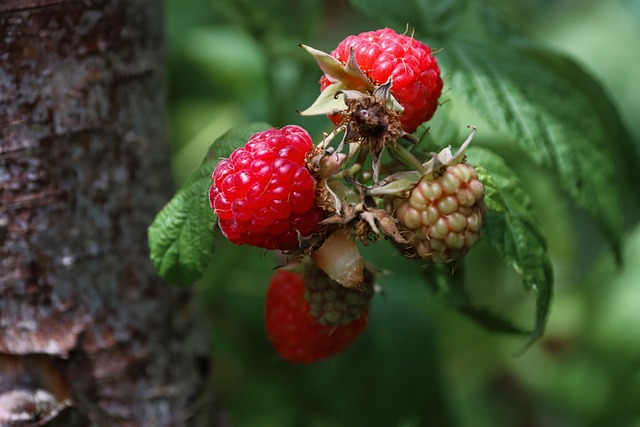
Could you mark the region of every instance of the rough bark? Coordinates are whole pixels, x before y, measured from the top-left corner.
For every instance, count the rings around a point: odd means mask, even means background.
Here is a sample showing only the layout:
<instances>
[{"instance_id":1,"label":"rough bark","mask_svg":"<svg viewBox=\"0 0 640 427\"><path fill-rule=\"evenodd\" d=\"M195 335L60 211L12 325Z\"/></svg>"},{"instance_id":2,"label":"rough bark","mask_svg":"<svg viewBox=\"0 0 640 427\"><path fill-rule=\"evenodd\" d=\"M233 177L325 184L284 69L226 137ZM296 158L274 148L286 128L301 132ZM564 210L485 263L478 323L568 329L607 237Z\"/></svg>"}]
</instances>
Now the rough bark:
<instances>
[{"instance_id":1,"label":"rough bark","mask_svg":"<svg viewBox=\"0 0 640 427\"><path fill-rule=\"evenodd\" d=\"M219 425L223 423L215 401L202 404L207 358L200 345L207 342L195 336L194 311L187 294L160 282L148 260L146 228L170 195L169 151L165 127L162 1L116 0L106 2L55 0L1 0L0 7L0 426L27 425L169 426L196 425L194 414L204 407L213 411L206 425Z\"/></svg>"}]
</instances>

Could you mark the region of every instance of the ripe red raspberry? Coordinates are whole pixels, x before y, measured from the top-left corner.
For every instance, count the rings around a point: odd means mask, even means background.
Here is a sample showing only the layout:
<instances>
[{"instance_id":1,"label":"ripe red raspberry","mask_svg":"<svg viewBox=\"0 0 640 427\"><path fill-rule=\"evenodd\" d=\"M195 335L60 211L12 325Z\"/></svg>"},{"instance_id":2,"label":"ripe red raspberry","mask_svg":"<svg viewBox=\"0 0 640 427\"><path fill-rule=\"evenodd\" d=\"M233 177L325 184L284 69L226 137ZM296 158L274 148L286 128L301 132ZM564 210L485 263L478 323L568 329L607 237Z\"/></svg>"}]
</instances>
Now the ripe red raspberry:
<instances>
[{"instance_id":1,"label":"ripe red raspberry","mask_svg":"<svg viewBox=\"0 0 640 427\"><path fill-rule=\"evenodd\" d=\"M388 28L350 36L343 40L331 54L335 58L345 64L348 60L351 48L353 48L357 64L376 86L384 84L392 77L391 93L404 109L400 119L405 132L414 133L418 126L432 117L438 105L438 99L441 95L443 84L437 62L427 45L411 37L398 33ZM320 81L322 91L332 83L325 74ZM330 116L337 126L340 122L340 116Z\"/></svg>"},{"instance_id":2,"label":"ripe red raspberry","mask_svg":"<svg viewBox=\"0 0 640 427\"><path fill-rule=\"evenodd\" d=\"M408 198L394 198L393 206L405 237L409 242L409 247L414 249L418 256L436 263L450 262L461 257L478 241L486 207L484 203L484 186L478 179L478 175L474 168L465 163L459 163L448 166L435 177L431 174L424 176L411 192Z\"/></svg>"},{"instance_id":3,"label":"ripe red raspberry","mask_svg":"<svg viewBox=\"0 0 640 427\"><path fill-rule=\"evenodd\" d=\"M209 194L210 203L218 217L218 223L223 234L236 245L247 244L268 249L290 250L299 247L298 235L308 236L318 229L318 222L324 219L324 213L315 204L315 180L305 165L305 155L314 147L309 134L301 127L292 125L277 129L270 129L254 134L243 148L236 149L229 158L219 162L212 175L213 182Z\"/></svg>"},{"instance_id":4,"label":"ripe red raspberry","mask_svg":"<svg viewBox=\"0 0 640 427\"><path fill-rule=\"evenodd\" d=\"M285 270L279 270L271 279L266 299L266 328L267 334L275 349L284 360L294 363L312 363L343 351L357 338L367 325L370 301L373 293L372 279L364 292L345 288L330 279L316 267L306 271L305 275Z\"/></svg>"}]
</instances>

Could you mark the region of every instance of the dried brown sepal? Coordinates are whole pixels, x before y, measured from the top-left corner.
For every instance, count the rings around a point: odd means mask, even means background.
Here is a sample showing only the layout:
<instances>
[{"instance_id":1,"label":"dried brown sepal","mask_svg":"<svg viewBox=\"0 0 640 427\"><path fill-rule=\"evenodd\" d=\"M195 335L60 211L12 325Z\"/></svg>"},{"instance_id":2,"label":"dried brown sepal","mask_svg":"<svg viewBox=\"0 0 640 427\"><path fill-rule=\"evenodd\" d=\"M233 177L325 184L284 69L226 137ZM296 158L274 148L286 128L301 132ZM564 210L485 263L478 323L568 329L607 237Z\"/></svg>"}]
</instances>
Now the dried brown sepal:
<instances>
[{"instance_id":1,"label":"dried brown sepal","mask_svg":"<svg viewBox=\"0 0 640 427\"><path fill-rule=\"evenodd\" d=\"M385 235L393 239L396 243L403 244L407 244L409 243L402 235L398 227L396 219L384 210L378 209L375 213L377 222Z\"/></svg>"},{"instance_id":2,"label":"dried brown sepal","mask_svg":"<svg viewBox=\"0 0 640 427\"><path fill-rule=\"evenodd\" d=\"M356 143L362 145L368 145L372 157L374 181L378 181L381 157L386 145L390 143L397 143L397 140L405 136L406 132L402 128L400 120L400 114L391 107L388 98L383 95L389 92L383 84L384 90L377 90L372 94L367 94L356 91L343 91L344 99L347 109L343 114L343 121L346 125L345 136L342 143Z\"/></svg>"}]
</instances>

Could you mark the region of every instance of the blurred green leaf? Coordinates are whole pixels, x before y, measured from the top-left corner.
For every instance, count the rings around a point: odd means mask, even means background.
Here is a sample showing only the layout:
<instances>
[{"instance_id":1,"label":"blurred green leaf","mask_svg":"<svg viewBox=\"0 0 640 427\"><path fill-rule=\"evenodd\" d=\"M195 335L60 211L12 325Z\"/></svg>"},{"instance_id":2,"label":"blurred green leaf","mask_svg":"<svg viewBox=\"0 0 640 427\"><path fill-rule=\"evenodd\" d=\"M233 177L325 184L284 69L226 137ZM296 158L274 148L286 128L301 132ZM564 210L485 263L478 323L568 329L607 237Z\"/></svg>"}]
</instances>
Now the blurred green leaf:
<instances>
[{"instance_id":1,"label":"blurred green leaf","mask_svg":"<svg viewBox=\"0 0 640 427\"><path fill-rule=\"evenodd\" d=\"M516 175L503 161L500 157L488 150L471 146L467 151L467 155L472 159L486 192L485 201L489 210L486 215L483 231L484 237L490 241L506 262L522 275L523 283L526 289L533 292L536 298L536 316L534 328L531 334L530 343L532 343L543 335L545 328L553 290L553 272L544 237L541 233L532 212L530 199L522 188Z\"/></svg>"},{"instance_id":2,"label":"blurred green leaf","mask_svg":"<svg viewBox=\"0 0 640 427\"><path fill-rule=\"evenodd\" d=\"M406 420L419 420L419 425L444 427L456 425L448 404L448 395L444 393L432 318L426 311L426 292L419 292L420 286L414 275L411 286L407 284L411 276L403 274L379 280L385 292L375 297L370 314L369 325L360 338L344 353L301 370L309 374L310 384L302 393L307 394L305 415L318 414L332 414L331 419L339 420L336 426L394 426ZM318 390L332 390L320 396Z\"/></svg>"},{"instance_id":3,"label":"blurred green leaf","mask_svg":"<svg viewBox=\"0 0 640 427\"><path fill-rule=\"evenodd\" d=\"M267 67L265 54L259 44L239 28L221 27L191 29L185 39L182 53L209 74L211 79L220 84L226 89L234 89L237 93L248 94L256 91L266 74Z\"/></svg>"},{"instance_id":4,"label":"blurred green leaf","mask_svg":"<svg viewBox=\"0 0 640 427\"><path fill-rule=\"evenodd\" d=\"M449 32L456 24L467 4L468 0L409 0L405 1L385 0L349 0L352 6L375 21L399 31L407 27L415 29L418 33L432 37Z\"/></svg>"},{"instance_id":5,"label":"blurred green leaf","mask_svg":"<svg viewBox=\"0 0 640 427\"><path fill-rule=\"evenodd\" d=\"M306 39L315 29L321 20L326 2L322 0L299 0L295 1L283 0L263 0L259 1L247 0L215 0L215 5L220 11L242 27L249 31L256 39L265 39L273 36L292 35L300 39Z\"/></svg>"},{"instance_id":6,"label":"blurred green leaf","mask_svg":"<svg viewBox=\"0 0 640 427\"><path fill-rule=\"evenodd\" d=\"M187 179L191 172L198 167L205 153L207 153L212 141L217 139L230 129L248 122L244 109L238 104L227 104L221 105L211 101L195 100L191 99L174 107L174 124L172 132L174 141L180 144L173 157L172 167L175 179L180 185Z\"/></svg>"},{"instance_id":7,"label":"blurred green leaf","mask_svg":"<svg viewBox=\"0 0 640 427\"><path fill-rule=\"evenodd\" d=\"M507 38L513 39L523 36L527 31L531 16L536 10L528 0L516 2L509 0L487 0L489 1L477 2L478 18L488 36L495 40L501 41Z\"/></svg>"},{"instance_id":8,"label":"blurred green leaf","mask_svg":"<svg viewBox=\"0 0 640 427\"><path fill-rule=\"evenodd\" d=\"M462 266L456 267L453 272L450 266L446 265L433 265L424 271L426 282L437 297L451 307L475 322L480 326L489 331L521 335L527 335L531 332L515 325L508 319L492 311L488 308L477 305L471 299L464 286L464 272Z\"/></svg>"},{"instance_id":9,"label":"blurred green leaf","mask_svg":"<svg viewBox=\"0 0 640 427\"><path fill-rule=\"evenodd\" d=\"M620 364L626 364L630 367L638 363L640 355L640 329L636 327L640 321L640 285L640 263L636 262L640 259L640 226L636 226L630 233L625 242L624 254L625 269L620 270L609 264L599 265L600 271L596 270L592 272L587 284L595 290L592 303L593 315L597 317L597 321L593 321L591 333L595 342L600 348L615 351L617 359Z\"/></svg>"},{"instance_id":10,"label":"blurred green leaf","mask_svg":"<svg viewBox=\"0 0 640 427\"><path fill-rule=\"evenodd\" d=\"M621 179L616 185L627 186L635 198L633 202L638 203L640 199L640 192L636 191L635 183L640 182L640 152L625 124L623 123L618 106L614 102L602 84L574 60L567 56L529 44L519 46L528 54L543 62L546 67L562 75L587 99L589 106L596 115L603 128L606 141L602 141L601 145L615 161L617 171Z\"/></svg>"},{"instance_id":11,"label":"blurred green leaf","mask_svg":"<svg viewBox=\"0 0 640 427\"><path fill-rule=\"evenodd\" d=\"M514 46L476 43L457 41L449 44L444 52L440 64L445 64L451 74L451 89L460 94L483 115L486 120L500 130L506 131L533 161L550 169L557 177L560 184L579 206L591 214L600 224L611 243L615 254L619 255L622 230L621 205L615 182L612 159L605 154L602 147L609 143L605 130L606 126L585 93L574 85L568 72L561 73L524 49ZM583 73L574 63L570 68Z\"/></svg>"},{"instance_id":12,"label":"blurred green leaf","mask_svg":"<svg viewBox=\"0 0 640 427\"><path fill-rule=\"evenodd\" d=\"M211 184L211 175L220 158L227 157L237 148L243 146L253 133L267 129L270 125L263 123L257 123L232 129L213 142L207 156L201 164L189 177L166 206L158 214L148 230L148 236L151 259L159 274L170 283L182 286L190 285L200 277L212 259L214 248L214 230L217 220L209 204L209 188Z\"/></svg>"}]
</instances>

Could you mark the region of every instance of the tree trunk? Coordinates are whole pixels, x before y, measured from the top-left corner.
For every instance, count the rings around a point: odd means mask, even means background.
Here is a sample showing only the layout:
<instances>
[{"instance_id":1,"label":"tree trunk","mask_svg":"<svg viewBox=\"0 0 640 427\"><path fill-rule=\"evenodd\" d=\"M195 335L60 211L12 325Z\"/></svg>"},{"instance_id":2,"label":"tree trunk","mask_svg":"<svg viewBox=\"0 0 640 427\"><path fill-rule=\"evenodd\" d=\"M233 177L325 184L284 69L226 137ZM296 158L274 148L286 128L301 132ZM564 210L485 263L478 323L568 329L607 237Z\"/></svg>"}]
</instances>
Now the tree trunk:
<instances>
[{"instance_id":1,"label":"tree trunk","mask_svg":"<svg viewBox=\"0 0 640 427\"><path fill-rule=\"evenodd\" d=\"M146 231L155 214L170 197L171 184L166 127L162 1L156 0L73 1L69 0L1 0L0 9L0 426L170 426L193 425L223 425L223 418L212 393L204 392L207 367L206 339L196 336L195 310L187 293L174 289L158 280L148 258Z\"/></svg>"}]
</instances>

